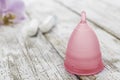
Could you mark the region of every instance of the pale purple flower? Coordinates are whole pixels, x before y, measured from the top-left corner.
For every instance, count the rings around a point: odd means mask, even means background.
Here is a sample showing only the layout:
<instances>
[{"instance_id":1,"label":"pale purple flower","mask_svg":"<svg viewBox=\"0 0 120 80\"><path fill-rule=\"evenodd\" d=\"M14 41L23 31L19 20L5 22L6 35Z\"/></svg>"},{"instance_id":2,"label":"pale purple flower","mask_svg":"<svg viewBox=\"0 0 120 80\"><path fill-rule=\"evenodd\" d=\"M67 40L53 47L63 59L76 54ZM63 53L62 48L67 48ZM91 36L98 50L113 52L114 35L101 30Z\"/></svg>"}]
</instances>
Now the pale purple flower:
<instances>
[{"instance_id":1,"label":"pale purple flower","mask_svg":"<svg viewBox=\"0 0 120 80\"><path fill-rule=\"evenodd\" d=\"M24 19L25 17L25 8L24 4L22 0L0 0L0 24L8 25L11 24L17 23Z\"/></svg>"}]
</instances>

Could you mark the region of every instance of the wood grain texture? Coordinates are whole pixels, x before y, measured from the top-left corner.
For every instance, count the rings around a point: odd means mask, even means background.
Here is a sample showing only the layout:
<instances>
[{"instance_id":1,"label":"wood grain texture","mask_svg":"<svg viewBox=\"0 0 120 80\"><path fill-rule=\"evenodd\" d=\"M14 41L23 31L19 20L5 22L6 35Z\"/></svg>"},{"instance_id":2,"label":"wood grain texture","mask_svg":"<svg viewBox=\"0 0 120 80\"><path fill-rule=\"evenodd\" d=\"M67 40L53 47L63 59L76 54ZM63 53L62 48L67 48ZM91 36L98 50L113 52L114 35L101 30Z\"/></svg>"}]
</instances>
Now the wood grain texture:
<instances>
[{"instance_id":1,"label":"wood grain texture","mask_svg":"<svg viewBox=\"0 0 120 80\"><path fill-rule=\"evenodd\" d=\"M38 36L30 38L29 37L23 38L20 31L22 31L19 29L23 27L20 26L22 25L15 27L11 27L5 28L7 27L1 27L1 30L4 30L0 32L0 41L3 43L0 43L1 48L0 51L2 51L0 57L1 58L0 63L0 80L77 80L76 76L70 74L65 71L63 67L63 59L59 56L57 52L49 43L40 32L39 32Z\"/></svg>"},{"instance_id":2,"label":"wood grain texture","mask_svg":"<svg viewBox=\"0 0 120 80\"><path fill-rule=\"evenodd\" d=\"M30 9L30 8L26 10L29 19L20 24L9 27L3 26L0 27L0 54L1 52L0 57L0 80L78 80L77 77L66 72L63 67L63 59L52 46L44 37L41 33L40 30L38 36L32 37L23 37L24 34L22 34L22 28L27 26L26 24L30 22L33 18L35 18L39 20L44 18L47 14L50 14L45 11L45 13L47 13L43 18L43 14L41 10L40 13L40 14L38 14L42 16L36 17L39 16L33 13L37 13L34 10L39 8L39 5L43 8L40 10L44 9L45 10L46 8L45 6L46 2L41 0L40 2L36 0L31 0L29 4L27 4L27 8L31 6L31 3L33 8ZM43 6L41 5L40 4L43 4ZM50 10L49 8L48 10ZM39 9L38 12L39 13Z\"/></svg>"},{"instance_id":3,"label":"wood grain texture","mask_svg":"<svg viewBox=\"0 0 120 80\"><path fill-rule=\"evenodd\" d=\"M4 67L8 67L8 70L6 71L9 71L8 76L5 76L4 78L0 78L2 80L35 80L35 77L34 79L32 71L31 69L28 65L28 64L25 59L23 55L23 53L21 49L19 44L18 43L16 35L17 37L17 34L16 34L18 30L20 27L21 26L16 26L18 27L1 27L2 32L1 30L0 35L1 39L2 39L4 40L0 42L5 45L0 45L1 46L1 50L0 51L2 51L1 54L1 61L5 60L4 61L4 63L6 63L8 64ZM5 79L6 77L10 77L10 79ZM2 77L4 76L0 75Z\"/></svg>"},{"instance_id":4,"label":"wood grain texture","mask_svg":"<svg viewBox=\"0 0 120 80\"><path fill-rule=\"evenodd\" d=\"M96 33L100 41L102 53L103 53L103 58L105 65L105 70L99 74L98 75L90 76L81 76L81 79L86 80L95 80L93 79L99 80L103 80L101 79L105 80L114 79L119 80L118 77L119 73L120 75L119 68L119 62L120 60L118 56L120 55L119 52L120 45L120 41L118 39L111 35L106 32L100 28L98 27L100 26L95 25L90 22L89 23L92 27ZM56 5L57 10L58 8L61 13L60 13L56 11L55 10L56 14L56 15L60 15L58 16L59 18L59 22L57 26L57 27L54 28L50 33L46 34L46 36L53 46L55 47L62 57L65 57L65 51L67 44L68 38L69 40L70 35L73 30L74 27L75 29L76 24L80 23L79 22L79 17L81 17L75 14L75 13L68 10L67 9L60 6L61 4L58 3L58 5ZM63 12L68 15L65 15L63 18L62 12ZM115 60L115 65L114 63ZM116 62L117 60L117 64ZM111 75L113 76L110 76Z\"/></svg>"},{"instance_id":5,"label":"wood grain texture","mask_svg":"<svg viewBox=\"0 0 120 80\"><path fill-rule=\"evenodd\" d=\"M72 11L80 15L80 13L83 9L84 10L88 13L87 16L88 20L93 23L97 25L102 29L106 31L110 34L120 39L120 32L118 30L120 29L119 25L120 27L119 22L120 20L119 13L120 15L119 6L115 7L115 3L117 6L119 3L119 1L117 0L113 1L113 0L108 2L108 0L100 0L102 1L95 0L89 1L91 0L77 0L79 1L71 0L54 0L60 3L61 5L66 7ZM112 3L114 4L111 4Z\"/></svg>"},{"instance_id":6,"label":"wood grain texture","mask_svg":"<svg viewBox=\"0 0 120 80\"><path fill-rule=\"evenodd\" d=\"M24 0L25 3L27 8L26 7L26 11L28 18L29 19L20 24L9 27L0 27L0 80L120 80L120 76L119 78L120 72L120 44L119 37L120 39L119 31L117 31L119 28L119 15L119 11L117 11L119 5L115 5L116 3L109 2L109 0L101 0L99 3L97 0L89 1L86 3L87 0L55 0L30 0L28 1ZM79 23L80 19L80 13L82 9L83 7L87 12L88 19L88 23L89 23L96 33L98 37L100 42L103 59L105 66L105 70L100 73L96 75L90 76L76 76L69 73L64 69L63 63L65 56L65 52L70 35L77 24ZM56 15L58 19L57 21L57 25L52 30L47 33L43 34L39 31L37 35L33 37L23 37L22 31L21 33L23 27L33 19L37 19L40 23L49 15ZM116 7L111 7L111 10L107 7L111 5ZM103 12L106 11L106 14ZM115 15L113 15L114 13L115 11ZM115 26L114 28L112 27Z\"/></svg>"}]
</instances>

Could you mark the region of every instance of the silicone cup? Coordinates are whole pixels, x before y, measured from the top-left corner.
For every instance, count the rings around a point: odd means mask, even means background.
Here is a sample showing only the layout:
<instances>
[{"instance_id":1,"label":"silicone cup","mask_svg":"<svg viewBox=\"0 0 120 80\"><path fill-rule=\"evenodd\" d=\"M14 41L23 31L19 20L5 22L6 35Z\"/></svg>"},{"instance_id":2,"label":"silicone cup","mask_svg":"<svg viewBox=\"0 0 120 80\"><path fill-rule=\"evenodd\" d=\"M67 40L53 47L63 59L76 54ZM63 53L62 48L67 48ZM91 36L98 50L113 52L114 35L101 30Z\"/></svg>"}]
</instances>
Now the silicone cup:
<instances>
[{"instance_id":1,"label":"silicone cup","mask_svg":"<svg viewBox=\"0 0 120 80\"><path fill-rule=\"evenodd\" d=\"M101 71L103 70L104 66L102 62L101 53L99 43L97 37L95 33L88 25L86 21L86 13L83 11L81 15L82 17L82 19L80 23L75 29L72 34L70 38L66 52L66 57L64 63L64 65L67 71L74 74L81 75L91 75L96 74Z\"/></svg>"}]
</instances>

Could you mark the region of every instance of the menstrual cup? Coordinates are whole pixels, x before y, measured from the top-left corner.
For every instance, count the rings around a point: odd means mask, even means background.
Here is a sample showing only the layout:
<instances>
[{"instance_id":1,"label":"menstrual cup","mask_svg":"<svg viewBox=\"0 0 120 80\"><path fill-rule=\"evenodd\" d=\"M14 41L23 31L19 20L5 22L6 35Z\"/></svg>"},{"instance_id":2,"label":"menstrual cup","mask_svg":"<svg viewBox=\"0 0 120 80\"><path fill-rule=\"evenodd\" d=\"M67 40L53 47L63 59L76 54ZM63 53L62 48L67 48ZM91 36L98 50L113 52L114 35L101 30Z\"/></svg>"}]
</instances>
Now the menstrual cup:
<instances>
[{"instance_id":1,"label":"menstrual cup","mask_svg":"<svg viewBox=\"0 0 120 80\"><path fill-rule=\"evenodd\" d=\"M72 34L69 41L66 52L66 57L64 63L64 65L67 71L74 74L81 75L91 75L96 74L101 71L103 70L104 66L102 62L100 47L97 37L95 33L89 26L86 21L86 13L83 11L81 15L82 16L82 20L81 21L75 29Z\"/></svg>"}]
</instances>

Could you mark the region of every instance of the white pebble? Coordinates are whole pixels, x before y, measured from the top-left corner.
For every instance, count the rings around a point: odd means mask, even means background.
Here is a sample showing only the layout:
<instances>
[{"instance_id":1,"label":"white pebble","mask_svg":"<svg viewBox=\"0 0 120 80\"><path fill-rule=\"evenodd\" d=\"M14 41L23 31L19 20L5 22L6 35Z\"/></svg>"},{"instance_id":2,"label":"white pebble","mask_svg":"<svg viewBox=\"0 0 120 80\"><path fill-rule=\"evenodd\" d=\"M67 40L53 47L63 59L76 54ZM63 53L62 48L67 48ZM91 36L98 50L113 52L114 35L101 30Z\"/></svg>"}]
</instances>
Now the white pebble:
<instances>
[{"instance_id":1,"label":"white pebble","mask_svg":"<svg viewBox=\"0 0 120 80\"><path fill-rule=\"evenodd\" d=\"M56 16L50 16L46 19L45 20L39 27L42 33L45 33L51 30L56 24Z\"/></svg>"},{"instance_id":2,"label":"white pebble","mask_svg":"<svg viewBox=\"0 0 120 80\"><path fill-rule=\"evenodd\" d=\"M31 22L26 24L29 24L25 26L24 27L22 30L23 35L24 37L29 36L31 37L32 36L36 35L38 31L39 22L35 19L31 20L33 21L29 21Z\"/></svg>"}]
</instances>

